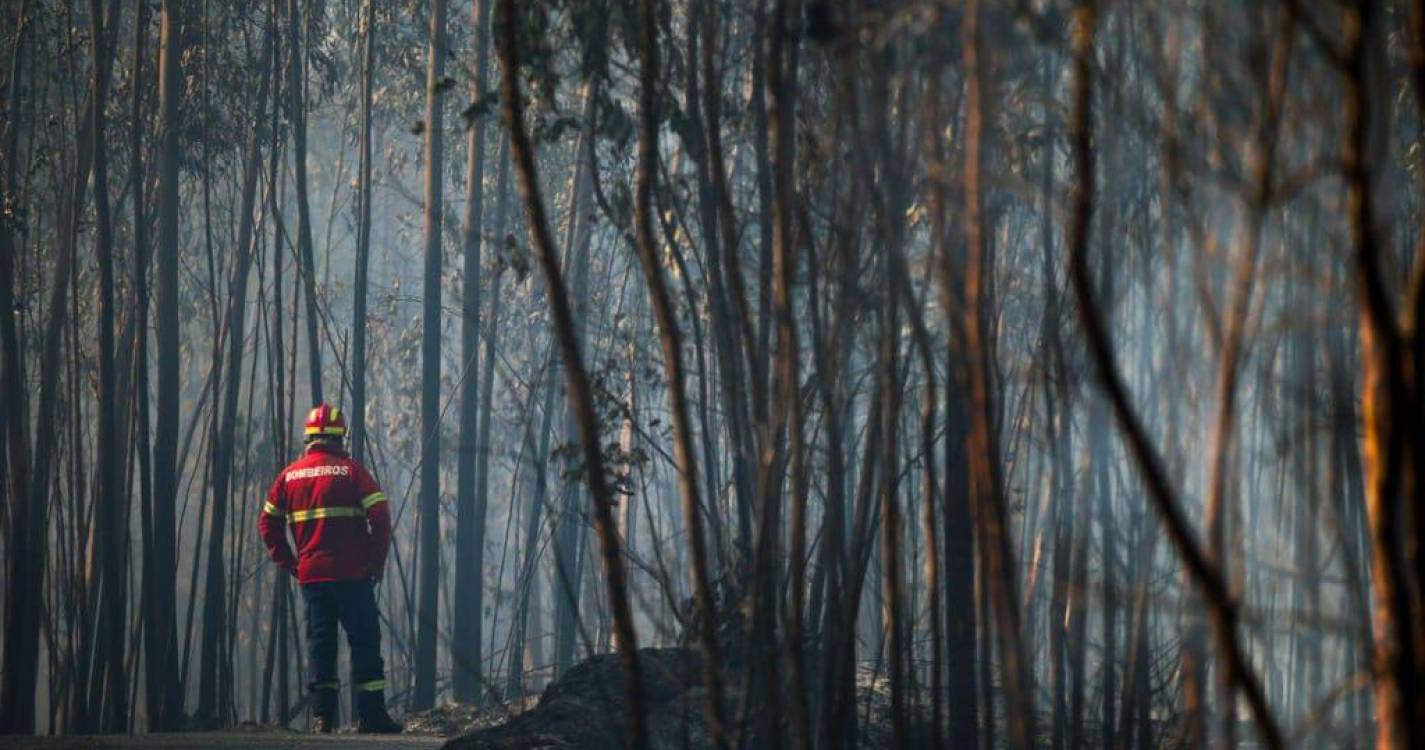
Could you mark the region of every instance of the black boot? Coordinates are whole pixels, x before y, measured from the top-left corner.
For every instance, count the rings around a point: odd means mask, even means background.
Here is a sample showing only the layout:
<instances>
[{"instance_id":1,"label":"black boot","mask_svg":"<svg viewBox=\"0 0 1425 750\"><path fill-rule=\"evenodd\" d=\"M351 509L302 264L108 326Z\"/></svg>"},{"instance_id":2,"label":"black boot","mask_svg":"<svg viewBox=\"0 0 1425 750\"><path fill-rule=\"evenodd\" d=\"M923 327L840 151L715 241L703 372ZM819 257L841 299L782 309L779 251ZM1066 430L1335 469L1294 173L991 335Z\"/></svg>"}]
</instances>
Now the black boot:
<instances>
[{"instance_id":1,"label":"black boot","mask_svg":"<svg viewBox=\"0 0 1425 750\"><path fill-rule=\"evenodd\" d=\"M311 692L311 707L312 719L311 732L319 734L329 734L333 732L337 723L337 709L338 695L336 689L318 689Z\"/></svg>"},{"instance_id":2,"label":"black boot","mask_svg":"<svg viewBox=\"0 0 1425 750\"><path fill-rule=\"evenodd\" d=\"M358 706L358 732L365 734L398 734L404 732L404 727L392 719L387 711L384 698L384 690L360 691L357 696Z\"/></svg>"}]
</instances>

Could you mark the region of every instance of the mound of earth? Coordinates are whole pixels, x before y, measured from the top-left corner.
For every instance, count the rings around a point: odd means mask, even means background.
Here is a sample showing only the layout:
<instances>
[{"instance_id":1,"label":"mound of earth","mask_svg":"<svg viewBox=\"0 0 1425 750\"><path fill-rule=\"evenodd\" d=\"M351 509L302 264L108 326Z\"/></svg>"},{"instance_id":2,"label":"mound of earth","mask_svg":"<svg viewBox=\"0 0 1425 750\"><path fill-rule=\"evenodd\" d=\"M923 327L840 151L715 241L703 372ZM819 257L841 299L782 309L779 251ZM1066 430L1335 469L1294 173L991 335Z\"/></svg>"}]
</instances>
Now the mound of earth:
<instances>
[{"instance_id":1,"label":"mound of earth","mask_svg":"<svg viewBox=\"0 0 1425 750\"><path fill-rule=\"evenodd\" d=\"M444 747L450 750L513 750L517 748L578 748L582 750L616 750L625 746L627 705L625 677L617 654L601 654L582 661L547 687L535 706L499 724L448 741ZM654 748L691 747L706 746L700 653L689 648L640 649L640 662L644 673L646 712L650 742Z\"/></svg>"},{"instance_id":2,"label":"mound of earth","mask_svg":"<svg viewBox=\"0 0 1425 750\"><path fill-rule=\"evenodd\" d=\"M529 748L616 750L625 747L627 706L626 681L618 654L602 654L581 662L546 687L536 704L487 709L467 733L449 740L443 747L449 750L510 750ZM656 750L709 746L704 717L706 694L703 683L701 651L688 648L640 649L639 654L645 682L645 713L650 746ZM868 748L891 748L889 687L885 678L870 670L857 674L860 746ZM724 699L731 712L739 703L740 669L730 663L724 667ZM925 706L912 706L911 737L922 739L927 711ZM504 715L504 721L490 725L493 711Z\"/></svg>"}]
</instances>

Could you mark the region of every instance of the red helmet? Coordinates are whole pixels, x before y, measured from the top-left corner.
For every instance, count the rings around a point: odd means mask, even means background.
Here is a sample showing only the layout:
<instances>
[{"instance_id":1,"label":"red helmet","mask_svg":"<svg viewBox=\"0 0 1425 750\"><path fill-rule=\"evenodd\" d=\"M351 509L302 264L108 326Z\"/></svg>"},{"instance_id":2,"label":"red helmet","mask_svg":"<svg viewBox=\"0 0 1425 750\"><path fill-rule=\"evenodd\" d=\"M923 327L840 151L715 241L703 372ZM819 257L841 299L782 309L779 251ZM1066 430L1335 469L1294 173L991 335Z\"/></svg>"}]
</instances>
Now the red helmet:
<instances>
[{"instance_id":1,"label":"red helmet","mask_svg":"<svg viewBox=\"0 0 1425 750\"><path fill-rule=\"evenodd\" d=\"M321 402L310 411L305 424L305 436L309 440L325 437L343 438L346 433L346 424L341 410Z\"/></svg>"}]
</instances>

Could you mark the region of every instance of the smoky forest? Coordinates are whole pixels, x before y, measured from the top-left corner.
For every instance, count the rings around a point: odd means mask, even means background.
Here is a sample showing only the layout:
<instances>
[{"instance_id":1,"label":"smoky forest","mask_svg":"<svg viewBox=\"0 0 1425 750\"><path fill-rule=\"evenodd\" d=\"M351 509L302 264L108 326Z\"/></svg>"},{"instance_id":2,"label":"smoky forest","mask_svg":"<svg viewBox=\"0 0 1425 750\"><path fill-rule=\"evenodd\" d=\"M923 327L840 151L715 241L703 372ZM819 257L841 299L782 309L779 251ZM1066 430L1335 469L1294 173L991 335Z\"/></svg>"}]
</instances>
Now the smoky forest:
<instances>
[{"instance_id":1,"label":"smoky forest","mask_svg":"<svg viewBox=\"0 0 1425 750\"><path fill-rule=\"evenodd\" d=\"M415 747L892 748L1423 747L1425 718L1425 0L3 0L0 4L0 620L0 734L248 737L240 747L279 747L337 709L366 732L381 698ZM385 546L384 561L357 573L380 650L363 649L344 609L339 655L319 660L315 565ZM349 507L288 506L299 460L337 460L380 488Z\"/></svg>"}]
</instances>

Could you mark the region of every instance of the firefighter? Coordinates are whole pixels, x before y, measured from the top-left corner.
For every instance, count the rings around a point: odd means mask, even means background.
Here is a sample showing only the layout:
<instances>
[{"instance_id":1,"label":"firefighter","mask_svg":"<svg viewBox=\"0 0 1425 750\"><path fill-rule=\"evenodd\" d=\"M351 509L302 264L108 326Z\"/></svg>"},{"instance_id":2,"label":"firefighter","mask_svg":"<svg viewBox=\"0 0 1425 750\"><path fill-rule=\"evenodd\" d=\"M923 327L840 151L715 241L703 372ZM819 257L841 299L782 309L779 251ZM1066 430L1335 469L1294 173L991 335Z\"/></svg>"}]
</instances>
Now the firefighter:
<instances>
[{"instance_id":1,"label":"firefighter","mask_svg":"<svg viewBox=\"0 0 1425 750\"><path fill-rule=\"evenodd\" d=\"M305 454L281 472L272 487L259 517L259 529L272 561L298 580L307 608L306 636L311 677L310 690L313 732L330 734L336 723L339 682L336 671L339 626L346 631L351 654L351 675L357 694L358 732L381 734L400 733L403 728L386 713L384 667L380 649L380 627L374 587L381 579L392 533L388 500L368 471L344 451L345 423L340 410L323 403L312 409L305 422ZM296 555L289 545L285 530L289 525L296 543Z\"/></svg>"}]
</instances>

